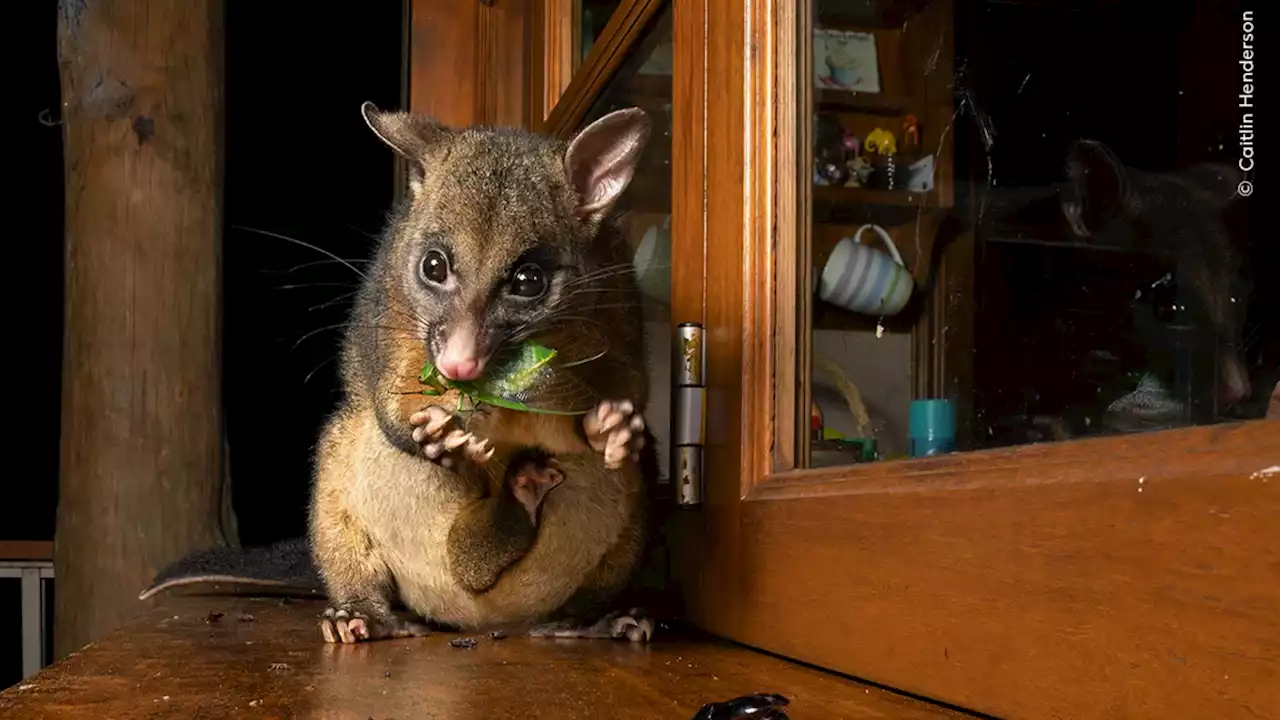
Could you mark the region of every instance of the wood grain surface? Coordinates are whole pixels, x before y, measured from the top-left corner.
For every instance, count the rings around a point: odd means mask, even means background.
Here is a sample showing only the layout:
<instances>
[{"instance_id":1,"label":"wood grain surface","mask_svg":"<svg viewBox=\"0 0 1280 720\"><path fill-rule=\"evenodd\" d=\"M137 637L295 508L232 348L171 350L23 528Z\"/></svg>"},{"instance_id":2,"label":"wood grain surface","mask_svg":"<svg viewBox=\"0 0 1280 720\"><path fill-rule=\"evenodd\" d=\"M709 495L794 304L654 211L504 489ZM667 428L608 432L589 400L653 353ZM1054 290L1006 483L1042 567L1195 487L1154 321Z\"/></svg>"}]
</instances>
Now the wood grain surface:
<instances>
[{"instance_id":1,"label":"wood grain surface","mask_svg":"<svg viewBox=\"0 0 1280 720\"><path fill-rule=\"evenodd\" d=\"M703 703L724 701L744 694L772 691L788 696L793 719L847 718L910 720L964 717L957 713L720 642L659 636L649 646L613 641L478 637L477 645L469 649L452 647L453 633L340 647L322 643L314 621L322 604L248 598L178 596L134 623L0 694L0 717L5 720L175 718L314 718L327 720L511 718L689 720Z\"/></svg>"}]
</instances>

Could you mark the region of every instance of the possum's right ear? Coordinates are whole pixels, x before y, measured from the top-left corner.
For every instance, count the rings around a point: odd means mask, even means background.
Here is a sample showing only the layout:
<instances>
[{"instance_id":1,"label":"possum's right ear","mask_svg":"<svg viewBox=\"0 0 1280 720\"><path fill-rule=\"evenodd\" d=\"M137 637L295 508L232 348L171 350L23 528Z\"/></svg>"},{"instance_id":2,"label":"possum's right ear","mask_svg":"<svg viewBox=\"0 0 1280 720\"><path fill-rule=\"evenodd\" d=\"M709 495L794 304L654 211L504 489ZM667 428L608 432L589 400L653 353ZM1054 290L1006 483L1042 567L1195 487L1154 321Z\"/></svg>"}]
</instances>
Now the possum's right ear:
<instances>
[{"instance_id":1,"label":"possum's right ear","mask_svg":"<svg viewBox=\"0 0 1280 720\"><path fill-rule=\"evenodd\" d=\"M361 107L362 114L369 127L379 139L407 161L409 169L409 183L415 194L421 187L425 159L431 148L449 134L449 129L427 117L406 112L381 111L371 102L364 102Z\"/></svg>"}]
</instances>

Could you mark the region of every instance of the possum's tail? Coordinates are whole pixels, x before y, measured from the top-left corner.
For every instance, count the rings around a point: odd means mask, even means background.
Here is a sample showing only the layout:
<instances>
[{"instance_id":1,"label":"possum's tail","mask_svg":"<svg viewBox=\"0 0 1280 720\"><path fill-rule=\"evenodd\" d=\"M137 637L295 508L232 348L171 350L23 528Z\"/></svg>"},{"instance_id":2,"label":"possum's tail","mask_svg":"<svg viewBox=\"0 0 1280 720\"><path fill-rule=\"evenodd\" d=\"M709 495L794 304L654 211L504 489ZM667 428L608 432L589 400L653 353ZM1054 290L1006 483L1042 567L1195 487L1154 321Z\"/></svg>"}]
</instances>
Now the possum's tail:
<instances>
[{"instance_id":1,"label":"possum's tail","mask_svg":"<svg viewBox=\"0 0 1280 720\"><path fill-rule=\"evenodd\" d=\"M199 585L213 591L224 586L239 587L251 587L279 594L305 597L325 595L324 586L305 539L299 538L280 542L270 546L249 548L218 548L194 552L173 563L159 572L151 585L138 596L142 601L172 588Z\"/></svg>"}]
</instances>

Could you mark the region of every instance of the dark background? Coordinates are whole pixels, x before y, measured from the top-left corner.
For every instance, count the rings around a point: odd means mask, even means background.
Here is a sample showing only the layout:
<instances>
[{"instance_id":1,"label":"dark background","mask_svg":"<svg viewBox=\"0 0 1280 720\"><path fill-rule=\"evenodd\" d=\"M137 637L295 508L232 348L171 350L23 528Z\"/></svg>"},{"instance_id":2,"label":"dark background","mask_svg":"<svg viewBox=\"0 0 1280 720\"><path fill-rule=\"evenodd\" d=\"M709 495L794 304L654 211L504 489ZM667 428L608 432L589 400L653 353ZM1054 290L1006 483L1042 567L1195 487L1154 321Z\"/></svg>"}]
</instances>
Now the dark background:
<instances>
[{"instance_id":1,"label":"dark background","mask_svg":"<svg viewBox=\"0 0 1280 720\"><path fill-rule=\"evenodd\" d=\"M303 532L311 448L320 424L336 401L335 351L338 325L344 318L354 273L335 262L292 268L328 259L317 251L242 227L284 235L356 260L366 257L389 209L394 189L392 154L370 133L358 110L365 99L389 109L400 106L402 13L399 2L367 3L354 13L301 13L288 3L231 3L226 16L226 152L224 278L224 392L231 467L242 540L253 545ZM54 532L58 462L62 320L63 196L60 128L42 126L36 117L46 108L56 121L60 102L56 39L56 3L16 3L7 16L7 34L24 40L31 49L7 136L35 150L24 162L24 242L9 245L19 256L10 260L31 280L13 336L22 338L22 382L12 384L26 413L10 443L26 450L28 470L16 485L26 511L5 516L0 539L50 539Z\"/></svg>"},{"instance_id":2,"label":"dark background","mask_svg":"<svg viewBox=\"0 0 1280 720\"><path fill-rule=\"evenodd\" d=\"M288 269L326 257L296 244L236 228L242 226L290 236L348 258L365 258L393 200L393 155L370 133L358 110L365 99L389 109L401 105L402 4L395 2L361 3L357 12L301 12L294 3L229 3L226 18L226 177L224 398L235 504L242 543L259 544L304 533L312 446L320 425L336 401L336 328L317 331L342 322L348 303L309 310L349 292L355 274L335 263ZM37 121L43 109L56 122L60 103L56 34L56 1L7 4L0 36L13 54L17 88L4 103L4 135L20 166L9 170L19 186L5 232L10 273L6 387L17 430L6 439L10 460L5 480L6 508L0 520L0 539L49 540L54 534L58 469L62 325L63 179L61 130ZM0 582L0 658L0 688L19 680L18 582Z\"/></svg>"}]
</instances>

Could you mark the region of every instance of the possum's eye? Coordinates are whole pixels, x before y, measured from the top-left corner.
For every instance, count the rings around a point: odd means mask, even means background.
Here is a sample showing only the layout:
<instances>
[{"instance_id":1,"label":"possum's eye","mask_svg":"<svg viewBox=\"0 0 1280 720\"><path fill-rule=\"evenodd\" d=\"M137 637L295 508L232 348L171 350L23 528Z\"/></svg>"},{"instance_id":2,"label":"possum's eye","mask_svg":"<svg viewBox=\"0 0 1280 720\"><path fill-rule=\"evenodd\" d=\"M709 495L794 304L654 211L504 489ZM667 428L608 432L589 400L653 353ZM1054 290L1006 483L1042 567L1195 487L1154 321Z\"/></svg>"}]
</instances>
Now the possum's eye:
<instances>
[{"instance_id":1,"label":"possum's eye","mask_svg":"<svg viewBox=\"0 0 1280 720\"><path fill-rule=\"evenodd\" d=\"M449 278L449 265L447 257L439 250L433 249L427 251L422 259L420 267L420 274L423 280L430 284L437 285L443 285Z\"/></svg>"},{"instance_id":2,"label":"possum's eye","mask_svg":"<svg viewBox=\"0 0 1280 720\"><path fill-rule=\"evenodd\" d=\"M547 281L546 276L542 268L535 264L529 263L521 266L514 271L511 276L509 293L513 296L526 299L534 299L543 295L547 288Z\"/></svg>"}]
</instances>

